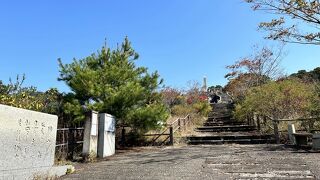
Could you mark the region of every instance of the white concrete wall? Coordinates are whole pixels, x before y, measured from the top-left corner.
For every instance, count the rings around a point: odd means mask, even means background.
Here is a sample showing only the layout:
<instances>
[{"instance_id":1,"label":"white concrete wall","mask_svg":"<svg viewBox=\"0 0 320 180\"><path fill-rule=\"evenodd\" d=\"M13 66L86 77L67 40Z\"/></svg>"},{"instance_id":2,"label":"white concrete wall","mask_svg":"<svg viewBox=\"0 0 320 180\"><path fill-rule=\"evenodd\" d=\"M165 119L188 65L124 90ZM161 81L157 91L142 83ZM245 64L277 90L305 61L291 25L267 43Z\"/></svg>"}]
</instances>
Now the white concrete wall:
<instances>
[{"instance_id":1,"label":"white concrete wall","mask_svg":"<svg viewBox=\"0 0 320 180\"><path fill-rule=\"evenodd\" d=\"M0 179L32 179L31 174L36 174L40 171L50 169L54 163L54 159L56 139L58 116L21 109L3 105L0 105L0 175Z\"/></svg>"}]
</instances>

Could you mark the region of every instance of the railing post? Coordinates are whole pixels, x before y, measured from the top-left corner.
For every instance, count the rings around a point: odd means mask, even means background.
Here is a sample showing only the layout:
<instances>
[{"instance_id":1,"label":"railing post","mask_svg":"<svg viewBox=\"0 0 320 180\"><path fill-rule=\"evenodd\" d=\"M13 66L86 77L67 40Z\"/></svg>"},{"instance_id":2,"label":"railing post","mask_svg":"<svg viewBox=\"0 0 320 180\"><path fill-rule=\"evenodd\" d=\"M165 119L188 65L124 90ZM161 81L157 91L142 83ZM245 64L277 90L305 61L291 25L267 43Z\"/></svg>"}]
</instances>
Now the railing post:
<instances>
[{"instance_id":1,"label":"railing post","mask_svg":"<svg viewBox=\"0 0 320 180\"><path fill-rule=\"evenodd\" d=\"M188 115L186 120L187 122L186 121L186 126L190 125L189 124L189 115ZM187 127L186 128L187 130Z\"/></svg>"},{"instance_id":2,"label":"railing post","mask_svg":"<svg viewBox=\"0 0 320 180\"><path fill-rule=\"evenodd\" d=\"M252 123L256 126L259 131L260 131L260 118L258 114L256 113L253 114L253 119L254 123Z\"/></svg>"},{"instance_id":3,"label":"railing post","mask_svg":"<svg viewBox=\"0 0 320 180\"><path fill-rule=\"evenodd\" d=\"M126 131L124 127L123 126L121 133L121 146L123 146L124 148L125 144L125 131Z\"/></svg>"},{"instance_id":4,"label":"railing post","mask_svg":"<svg viewBox=\"0 0 320 180\"><path fill-rule=\"evenodd\" d=\"M184 128L182 129L186 130L186 119L184 117L183 122L183 124Z\"/></svg>"},{"instance_id":5,"label":"railing post","mask_svg":"<svg viewBox=\"0 0 320 180\"><path fill-rule=\"evenodd\" d=\"M274 129L274 133L275 139L277 144L280 144L280 139L278 126L279 122L278 120L271 120L273 121Z\"/></svg>"},{"instance_id":6,"label":"railing post","mask_svg":"<svg viewBox=\"0 0 320 180\"><path fill-rule=\"evenodd\" d=\"M169 140L169 145L172 145L172 147L174 143L173 134L173 128L171 125L169 128L169 132L171 132L169 134L170 138L169 136L170 142Z\"/></svg>"},{"instance_id":7,"label":"railing post","mask_svg":"<svg viewBox=\"0 0 320 180\"><path fill-rule=\"evenodd\" d=\"M69 146L68 149L69 147L68 152L69 150L68 154L68 158L70 159L73 159L74 154L75 140L74 136L75 136L74 132L73 130L69 128L68 133L68 142Z\"/></svg>"},{"instance_id":8,"label":"railing post","mask_svg":"<svg viewBox=\"0 0 320 180\"><path fill-rule=\"evenodd\" d=\"M178 126L180 132L181 130L181 120L182 119L178 118Z\"/></svg>"}]
</instances>

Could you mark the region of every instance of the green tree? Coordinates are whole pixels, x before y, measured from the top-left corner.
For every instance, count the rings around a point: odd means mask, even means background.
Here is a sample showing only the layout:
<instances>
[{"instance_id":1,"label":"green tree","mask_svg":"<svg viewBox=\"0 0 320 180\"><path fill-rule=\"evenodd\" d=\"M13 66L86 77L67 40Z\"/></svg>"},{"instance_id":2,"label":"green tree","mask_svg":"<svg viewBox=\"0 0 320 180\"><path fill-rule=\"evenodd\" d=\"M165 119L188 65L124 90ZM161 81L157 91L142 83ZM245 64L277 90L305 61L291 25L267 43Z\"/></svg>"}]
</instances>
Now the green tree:
<instances>
[{"instance_id":1,"label":"green tree","mask_svg":"<svg viewBox=\"0 0 320 180\"><path fill-rule=\"evenodd\" d=\"M291 74L289 77L290 78L297 78L301 80L305 83L311 85L310 87L314 87L315 97L314 95L313 102L312 111L312 115L315 116L319 117L320 115L320 67L318 67L310 71L302 70L300 70L296 73Z\"/></svg>"},{"instance_id":2,"label":"green tree","mask_svg":"<svg viewBox=\"0 0 320 180\"><path fill-rule=\"evenodd\" d=\"M266 38L274 40L279 40L285 42L305 44L309 44L320 45L320 4L319 0L244 0L252 5L253 10L260 10L268 12L274 14L279 15L279 17L268 22L260 22L259 28L268 32L270 32ZM302 25L308 28L301 29L298 24ZM292 20L288 22L288 18Z\"/></svg>"},{"instance_id":3,"label":"green tree","mask_svg":"<svg viewBox=\"0 0 320 180\"><path fill-rule=\"evenodd\" d=\"M300 70L296 73L291 74L289 77L295 77L300 79L304 81L305 82L313 83L311 82L319 83L320 81L320 67L318 67L310 71L302 70Z\"/></svg>"},{"instance_id":4,"label":"green tree","mask_svg":"<svg viewBox=\"0 0 320 180\"><path fill-rule=\"evenodd\" d=\"M104 46L98 53L79 60L74 59L72 63L68 64L63 64L59 58L60 74L59 80L65 82L70 88L72 92L69 96L69 100L65 105L66 112L73 113L78 117L77 120L83 120L84 109L108 113L114 115L117 119L118 123L124 123L129 125L141 133L154 128L160 127L162 123L167 119L168 115L166 107L162 102L161 96L156 90L162 82L159 78L158 72L149 73L146 67L137 67L135 63L139 56L133 49L129 41L126 37L121 46L113 50Z\"/></svg>"}]
</instances>

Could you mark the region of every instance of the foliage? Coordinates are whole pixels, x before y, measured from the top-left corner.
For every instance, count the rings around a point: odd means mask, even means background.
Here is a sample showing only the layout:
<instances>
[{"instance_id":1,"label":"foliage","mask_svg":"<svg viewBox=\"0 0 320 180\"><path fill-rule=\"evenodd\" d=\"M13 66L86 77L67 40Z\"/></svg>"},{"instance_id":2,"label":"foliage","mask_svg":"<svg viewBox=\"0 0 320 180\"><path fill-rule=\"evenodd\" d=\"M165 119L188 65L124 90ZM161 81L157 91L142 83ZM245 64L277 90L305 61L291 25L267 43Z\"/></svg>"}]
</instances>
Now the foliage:
<instances>
[{"instance_id":1,"label":"foliage","mask_svg":"<svg viewBox=\"0 0 320 180\"><path fill-rule=\"evenodd\" d=\"M278 51L276 51L267 47L263 47L260 49L256 46L254 49L254 54L247 57L243 58L235 63L235 64L227 66L226 68L230 70L231 72L225 75L225 78L232 79L238 77L243 74L248 74L252 75L252 82L251 82L253 86L258 85L260 85L266 82L269 78L272 79L277 79L281 74L281 70L279 67L280 61L283 53L282 52L283 46L279 47Z\"/></svg>"},{"instance_id":2,"label":"foliage","mask_svg":"<svg viewBox=\"0 0 320 180\"><path fill-rule=\"evenodd\" d=\"M158 86L162 83L157 72L151 73L151 75L145 67L136 67L135 61L140 57L133 49L129 41L126 37L121 46L114 50L104 47L98 53L79 60L74 59L72 63L68 64L63 64L59 58L60 72L60 76L59 80L64 81L70 88L73 92L69 95L70 100L65 107L66 111L78 116L78 120L82 119L81 115L83 110L95 110L100 112L104 112L112 114L117 117L118 122L130 125L134 128L143 131L157 127L162 122L166 120L168 114L165 110L165 106L161 101L161 97L157 90Z\"/></svg>"},{"instance_id":3,"label":"foliage","mask_svg":"<svg viewBox=\"0 0 320 180\"><path fill-rule=\"evenodd\" d=\"M318 67L314 69L313 70L308 72L305 70L300 70L296 73L291 74L289 77L293 77L298 78L302 80L307 83L318 82L320 82L320 67Z\"/></svg>"},{"instance_id":4,"label":"foliage","mask_svg":"<svg viewBox=\"0 0 320 180\"><path fill-rule=\"evenodd\" d=\"M160 92L161 95L164 103L169 109L173 107L174 105L181 104L183 100L183 96L182 98L183 93L179 90L174 88L168 87L164 87Z\"/></svg>"},{"instance_id":5,"label":"foliage","mask_svg":"<svg viewBox=\"0 0 320 180\"><path fill-rule=\"evenodd\" d=\"M192 107L194 108L196 113L200 114L202 116L207 117L209 113L212 109L210 105L207 101L202 101L202 100L198 102L195 103L195 105L194 103Z\"/></svg>"},{"instance_id":6,"label":"foliage","mask_svg":"<svg viewBox=\"0 0 320 180\"><path fill-rule=\"evenodd\" d=\"M320 84L318 81L317 83L313 83L315 84L311 87L313 87L314 97L312 99L312 105L310 109L311 115L315 117L320 117Z\"/></svg>"},{"instance_id":7,"label":"foliage","mask_svg":"<svg viewBox=\"0 0 320 180\"><path fill-rule=\"evenodd\" d=\"M208 102L208 98L205 92L201 91L201 89L198 83L190 83L188 88L184 93L180 92L180 93L177 97L176 95L177 102L176 100L177 103L173 105L170 109L173 116L185 116L189 114L195 114L206 117L211 110L210 104ZM175 92L179 90L174 90Z\"/></svg>"},{"instance_id":8,"label":"foliage","mask_svg":"<svg viewBox=\"0 0 320 180\"><path fill-rule=\"evenodd\" d=\"M236 101L240 101L244 98L246 91L250 88L262 85L272 79L278 79L281 75L281 70L279 66L282 55L282 47L280 47L278 51L272 50L270 48L264 47L260 49L256 47L253 55L243 58L232 65L225 67L231 71L231 72L225 75L225 78L228 78L229 80L228 84L224 88L227 92L231 93L233 97Z\"/></svg>"},{"instance_id":9,"label":"foliage","mask_svg":"<svg viewBox=\"0 0 320 180\"><path fill-rule=\"evenodd\" d=\"M223 90L223 87L220 85L215 85L217 86L212 86L208 87L208 92L215 92L217 90Z\"/></svg>"},{"instance_id":10,"label":"foliage","mask_svg":"<svg viewBox=\"0 0 320 180\"><path fill-rule=\"evenodd\" d=\"M272 20L268 22L261 22L259 26L260 29L270 32L270 33L266 38L274 40L279 40L285 42L308 44L320 45L320 5L319 0L244 0L252 5L253 10L262 10L270 13L279 15L280 17ZM306 27L307 31L303 31L299 28L298 23ZM289 17L295 24L288 21Z\"/></svg>"},{"instance_id":11,"label":"foliage","mask_svg":"<svg viewBox=\"0 0 320 180\"><path fill-rule=\"evenodd\" d=\"M188 86L189 86L185 94L186 97L186 101L189 105L194 104L200 101L202 102L206 102L208 99L206 92L203 92L201 86L200 88L200 84L197 82L188 82Z\"/></svg>"},{"instance_id":12,"label":"foliage","mask_svg":"<svg viewBox=\"0 0 320 180\"><path fill-rule=\"evenodd\" d=\"M164 122L168 117L167 110L165 106L159 106L158 104L152 103L154 104L150 104L145 107L140 107L134 110L129 112L127 116L127 123L131 125L135 129L134 131L139 133L140 134L146 133L145 132L145 130L153 129L162 127L162 126Z\"/></svg>"},{"instance_id":13,"label":"foliage","mask_svg":"<svg viewBox=\"0 0 320 180\"><path fill-rule=\"evenodd\" d=\"M50 89L45 92L40 92L34 87L23 87L23 85L25 78L23 75L21 79L18 75L14 84L10 78L10 84L3 84L0 80L0 104L3 104L16 107L21 108L37 111L53 114L58 114L60 106L60 102L61 96L57 89Z\"/></svg>"},{"instance_id":14,"label":"foliage","mask_svg":"<svg viewBox=\"0 0 320 180\"><path fill-rule=\"evenodd\" d=\"M312 88L314 92L314 98L312 99L312 103L311 112L312 116L314 116L319 117L320 115L320 67L317 67L310 71L302 70L300 70L296 73L291 74L289 77L290 78L297 78L301 80L303 82L307 84L311 84L313 85L309 87Z\"/></svg>"},{"instance_id":15,"label":"foliage","mask_svg":"<svg viewBox=\"0 0 320 180\"><path fill-rule=\"evenodd\" d=\"M240 102L243 100L244 100L247 90L254 86L252 82L253 81L252 79L253 75L251 74L242 74L237 77L233 79L230 79L226 86L224 87L225 91L226 91L232 94L233 98L236 102Z\"/></svg>"},{"instance_id":16,"label":"foliage","mask_svg":"<svg viewBox=\"0 0 320 180\"><path fill-rule=\"evenodd\" d=\"M272 81L266 84L262 85L258 87L251 88L246 95L245 100L241 103L237 105L235 110L235 114L238 119L244 119L246 116L255 112L261 115L270 117L274 119L307 117L311 116L311 112L313 104L313 100L315 97L315 92L313 88L309 88L311 86L295 79L288 79L286 80L276 81Z\"/></svg>"},{"instance_id":17,"label":"foliage","mask_svg":"<svg viewBox=\"0 0 320 180\"><path fill-rule=\"evenodd\" d=\"M187 115L195 112L195 111L192 106L185 104L180 104L173 106L171 109L171 114L175 116L178 116L183 117Z\"/></svg>"}]
</instances>

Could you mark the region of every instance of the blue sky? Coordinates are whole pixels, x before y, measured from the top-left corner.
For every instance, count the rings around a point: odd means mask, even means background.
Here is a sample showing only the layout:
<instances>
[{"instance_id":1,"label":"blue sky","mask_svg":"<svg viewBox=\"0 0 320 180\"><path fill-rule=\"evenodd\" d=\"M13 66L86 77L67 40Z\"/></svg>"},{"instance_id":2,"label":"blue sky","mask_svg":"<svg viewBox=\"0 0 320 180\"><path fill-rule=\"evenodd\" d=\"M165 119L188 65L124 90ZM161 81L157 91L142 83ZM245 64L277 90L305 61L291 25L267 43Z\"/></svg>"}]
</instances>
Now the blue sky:
<instances>
[{"instance_id":1,"label":"blue sky","mask_svg":"<svg viewBox=\"0 0 320 180\"><path fill-rule=\"evenodd\" d=\"M240 0L215 1L211 0L163 0L159 1L141 0L105 0L83 1L79 0L31 1L2 1L0 9L0 80L7 82L10 77L25 73L27 78L25 85L34 85L40 90L45 90L51 87L57 87L62 91L69 91L63 82L58 82L57 78L59 74L57 61L60 57L64 63L71 62L73 58L83 58L95 52L103 46L105 37L110 47L115 47L117 43L121 43L124 37L128 36L133 46L141 56L137 64L148 67L150 71L158 70L166 85L180 88L185 87L188 81L202 81L203 76L207 76L209 85L220 84L224 85L227 81L222 77L227 73L225 66L233 63L240 58L249 55L254 44L267 45L274 43L263 39L263 33L257 31L257 26L260 21L270 19L270 15L262 12L253 12L248 5ZM283 60L282 65L286 73L290 74L300 69L310 70L320 65L319 59L320 55L319 47L315 46L295 45L286 45L287 56Z\"/></svg>"}]
</instances>

